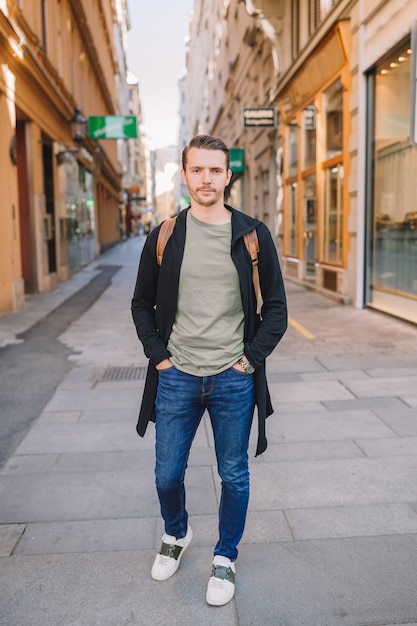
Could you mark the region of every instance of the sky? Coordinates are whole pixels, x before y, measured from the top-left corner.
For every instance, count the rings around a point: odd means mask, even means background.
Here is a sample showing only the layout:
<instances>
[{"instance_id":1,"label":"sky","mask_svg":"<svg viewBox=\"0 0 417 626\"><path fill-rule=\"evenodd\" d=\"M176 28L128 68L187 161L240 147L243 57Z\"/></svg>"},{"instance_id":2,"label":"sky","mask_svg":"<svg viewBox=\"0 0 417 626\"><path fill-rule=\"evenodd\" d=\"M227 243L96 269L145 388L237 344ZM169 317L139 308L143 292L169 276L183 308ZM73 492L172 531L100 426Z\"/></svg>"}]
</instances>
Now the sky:
<instances>
[{"instance_id":1,"label":"sky","mask_svg":"<svg viewBox=\"0 0 417 626\"><path fill-rule=\"evenodd\" d=\"M149 148L153 149L176 144L178 139L179 107L178 80L185 74L185 41L189 33L189 16L194 0L128 0L128 8L131 26L128 36L128 68L138 79L142 106L143 122L142 129L148 139Z\"/></svg>"}]
</instances>

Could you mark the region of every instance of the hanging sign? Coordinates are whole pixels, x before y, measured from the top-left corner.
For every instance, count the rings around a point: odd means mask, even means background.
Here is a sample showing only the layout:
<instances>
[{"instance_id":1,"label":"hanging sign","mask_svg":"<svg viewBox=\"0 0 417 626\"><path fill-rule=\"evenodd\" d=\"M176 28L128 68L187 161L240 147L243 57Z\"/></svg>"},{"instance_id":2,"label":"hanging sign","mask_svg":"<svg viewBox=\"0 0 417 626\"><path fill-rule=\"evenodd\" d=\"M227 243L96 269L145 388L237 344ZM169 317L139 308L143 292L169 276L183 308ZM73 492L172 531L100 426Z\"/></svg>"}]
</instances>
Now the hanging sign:
<instances>
[{"instance_id":1,"label":"hanging sign","mask_svg":"<svg viewBox=\"0 0 417 626\"><path fill-rule=\"evenodd\" d=\"M88 134L91 139L120 139L137 138L137 120L136 116L92 116L88 118Z\"/></svg>"},{"instance_id":2,"label":"hanging sign","mask_svg":"<svg viewBox=\"0 0 417 626\"><path fill-rule=\"evenodd\" d=\"M254 107L252 108L244 108L242 113L243 121L243 128L276 128L276 109L273 107Z\"/></svg>"},{"instance_id":3,"label":"hanging sign","mask_svg":"<svg viewBox=\"0 0 417 626\"><path fill-rule=\"evenodd\" d=\"M244 160L244 149L240 148L230 148L230 170L234 173L244 173L245 169Z\"/></svg>"}]
</instances>

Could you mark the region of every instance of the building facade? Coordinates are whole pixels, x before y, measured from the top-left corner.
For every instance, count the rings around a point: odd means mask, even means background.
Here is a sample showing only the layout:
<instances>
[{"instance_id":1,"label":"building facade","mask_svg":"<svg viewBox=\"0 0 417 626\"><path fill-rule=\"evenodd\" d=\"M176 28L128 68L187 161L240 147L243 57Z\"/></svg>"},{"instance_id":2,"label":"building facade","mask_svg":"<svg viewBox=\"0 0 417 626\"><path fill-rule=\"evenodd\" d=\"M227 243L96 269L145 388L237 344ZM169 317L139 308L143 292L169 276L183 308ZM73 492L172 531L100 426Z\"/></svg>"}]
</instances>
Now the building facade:
<instances>
[{"instance_id":1,"label":"building facade","mask_svg":"<svg viewBox=\"0 0 417 626\"><path fill-rule=\"evenodd\" d=\"M191 26L187 70L187 135L208 132L221 136L238 157L229 192L230 203L265 221L275 235L286 277L358 307L369 306L417 322L417 219L414 204L416 179L415 83L416 51L414 26L417 16L417 5L411 1L285 0L196 0Z\"/></svg>"},{"instance_id":2,"label":"building facade","mask_svg":"<svg viewBox=\"0 0 417 626\"><path fill-rule=\"evenodd\" d=\"M106 248L120 239L120 199L122 170L116 140L99 140L75 135L70 123L75 113L86 121L89 116L118 115L121 107L116 92L116 83L126 81L123 59L123 36L128 24L126 2L110 0L61 0L55 3L36 0L0 0L0 164L3 175L0 181L0 312L21 307L26 294L49 291Z\"/></svg>"},{"instance_id":3,"label":"building facade","mask_svg":"<svg viewBox=\"0 0 417 626\"><path fill-rule=\"evenodd\" d=\"M143 229L143 224L150 202L148 186L148 170L149 159L147 145L141 129L142 119L142 108L137 77L129 71L127 75L128 99L127 114L135 116L137 120L137 137L119 140L119 145L122 149L122 165L123 173L122 184L121 213L124 226L124 231L127 236L136 235Z\"/></svg>"},{"instance_id":4,"label":"building facade","mask_svg":"<svg viewBox=\"0 0 417 626\"><path fill-rule=\"evenodd\" d=\"M355 47L363 52L358 55L357 66L359 77L357 95L359 110L357 126L358 137L366 138L361 150L357 178L359 224L364 225L360 248L364 253L360 275L363 280L364 304L417 323L417 135L416 102L417 4L410 0L404 2L362 3L358 6L353 30Z\"/></svg>"}]
</instances>

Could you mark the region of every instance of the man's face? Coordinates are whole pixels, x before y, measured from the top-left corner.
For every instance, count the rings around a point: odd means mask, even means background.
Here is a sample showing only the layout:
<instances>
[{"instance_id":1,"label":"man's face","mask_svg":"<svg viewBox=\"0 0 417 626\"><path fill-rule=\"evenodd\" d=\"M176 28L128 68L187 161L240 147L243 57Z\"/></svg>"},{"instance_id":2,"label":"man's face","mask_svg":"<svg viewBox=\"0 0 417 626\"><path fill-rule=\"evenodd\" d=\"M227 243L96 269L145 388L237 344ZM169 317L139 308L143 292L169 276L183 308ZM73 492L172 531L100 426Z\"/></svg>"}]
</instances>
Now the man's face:
<instances>
[{"instance_id":1,"label":"man's face","mask_svg":"<svg viewBox=\"0 0 417 626\"><path fill-rule=\"evenodd\" d=\"M225 187L229 184L232 172L226 169L226 156L222 150L191 148L188 152L187 156L186 169L182 171L182 177L189 190L191 198L201 206L208 207L215 205L223 197Z\"/></svg>"}]
</instances>

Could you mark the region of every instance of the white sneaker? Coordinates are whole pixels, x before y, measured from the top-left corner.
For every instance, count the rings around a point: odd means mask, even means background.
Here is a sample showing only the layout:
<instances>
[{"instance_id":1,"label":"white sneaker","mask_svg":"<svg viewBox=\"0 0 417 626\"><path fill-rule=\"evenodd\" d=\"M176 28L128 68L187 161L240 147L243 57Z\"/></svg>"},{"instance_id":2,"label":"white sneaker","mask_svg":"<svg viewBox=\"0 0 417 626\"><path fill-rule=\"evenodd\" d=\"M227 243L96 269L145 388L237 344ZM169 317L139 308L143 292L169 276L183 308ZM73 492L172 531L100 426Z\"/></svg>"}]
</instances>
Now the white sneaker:
<instances>
[{"instance_id":1,"label":"white sneaker","mask_svg":"<svg viewBox=\"0 0 417 626\"><path fill-rule=\"evenodd\" d=\"M206 595L206 600L209 605L217 606L221 606L227 603L233 598L235 590L235 563L226 557L218 555L214 557L212 568L212 574L209 580Z\"/></svg>"},{"instance_id":2,"label":"white sneaker","mask_svg":"<svg viewBox=\"0 0 417 626\"><path fill-rule=\"evenodd\" d=\"M181 557L192 540L193 534L190 526L188 526L186 536L178 540L174 537L166 534L162 537L162 543L161 548L156 557L151 571L151 575L154 580L162 581L171 577L177 570L180 564Z\"/></svg>"}]
</instances>

